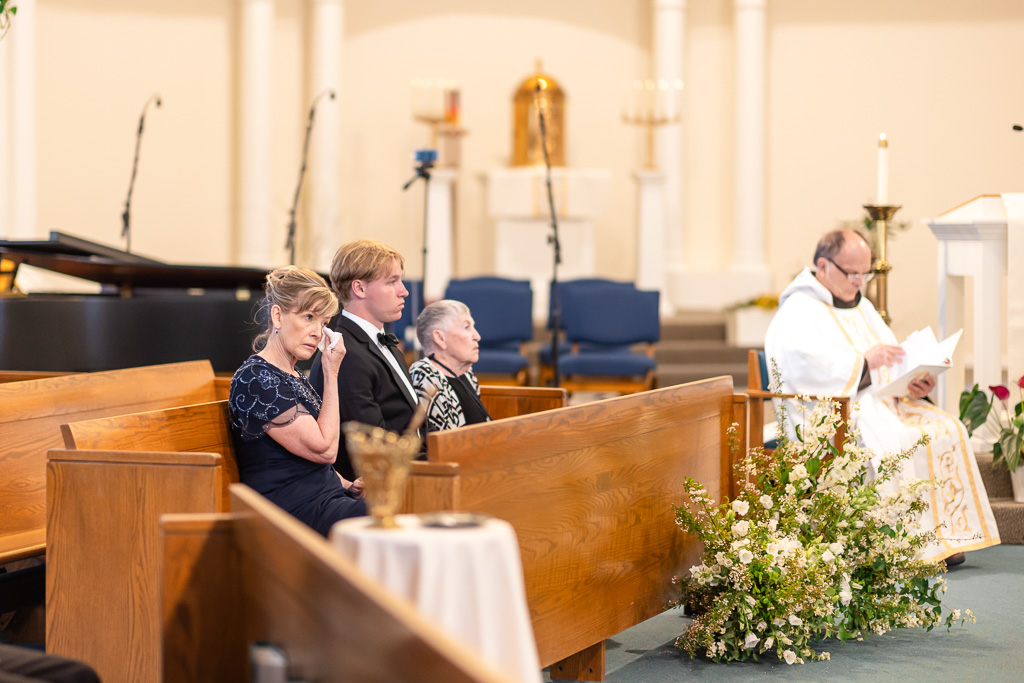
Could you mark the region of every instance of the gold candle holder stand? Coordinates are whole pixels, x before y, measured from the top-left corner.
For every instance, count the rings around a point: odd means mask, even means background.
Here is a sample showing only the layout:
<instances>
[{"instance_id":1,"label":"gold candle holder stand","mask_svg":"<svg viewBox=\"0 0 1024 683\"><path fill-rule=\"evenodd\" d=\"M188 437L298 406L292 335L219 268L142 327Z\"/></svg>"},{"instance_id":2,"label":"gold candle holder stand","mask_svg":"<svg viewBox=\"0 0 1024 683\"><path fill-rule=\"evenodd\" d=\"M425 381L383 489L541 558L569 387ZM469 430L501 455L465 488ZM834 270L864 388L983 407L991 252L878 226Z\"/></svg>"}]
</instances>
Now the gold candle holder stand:
<instances>
[{"instance_id":1,"label":"gold candle holder stand","mask_svg":"<svg viewBox=\"0 0 1024 683\"><path fill-rule=\"evenodd\" d=\"M642 168L649 169L656 169L657 165L655 157L655 133L658 127L678 123L682 117L678 114L670 116L662 115L635 115L623 114L622 119L626 124L644 126L645 136L645 150Z\"/></svg>"},{"instance_id":2,"label":"gold candle holder stand","mask_svg":"<svg viewBox=\"0 0 1024 683\"><path fill-rule=\"evenodd\" d=\"M887 281L888 273L893 269L887 258L887 226L902 205L862 205L868 213L874 224L878 250L878 257L873 267L876 277L876 290L877 298L876 307L880 316L887 325L892 321L889 314L887 296Z\"/></svg>"},{"instance_id":3,"label":"gold candle holder stand","mask_svg":"<svg viewBox=\"0 0 1024 683\"><path fill-rule=\"evenodd\" d=\"M346 439L347 450L352 459L356 471L363 480L365 498L368 510L374 519L373 527L393 529L398 527L395 516L402 502L411 462L419 452L421 439L414 434L399 435L379 427L352 422L341 425Z\"/></svg>"}]
</instances>

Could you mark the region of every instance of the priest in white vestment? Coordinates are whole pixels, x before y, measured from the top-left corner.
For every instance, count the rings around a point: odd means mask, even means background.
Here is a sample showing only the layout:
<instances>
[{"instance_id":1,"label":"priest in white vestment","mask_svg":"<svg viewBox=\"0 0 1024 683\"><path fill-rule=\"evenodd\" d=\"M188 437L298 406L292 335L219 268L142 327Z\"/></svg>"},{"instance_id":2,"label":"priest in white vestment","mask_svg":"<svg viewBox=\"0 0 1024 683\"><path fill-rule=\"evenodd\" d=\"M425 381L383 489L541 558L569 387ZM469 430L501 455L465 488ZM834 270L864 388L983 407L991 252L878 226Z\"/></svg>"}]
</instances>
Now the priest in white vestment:
<instances>
[{"instance_id":1,"label":"priest in white vestment","mask_svg":"<svg viewBox=\"0 0 1024 683\"><path fill-rule=\"evenodd\" d=\"M1001 540L963 423L924 400L935 384L931 376L911 382L908 397L876 398L871 391L872 377L878 382L903 355L895 337L861 289L871 277L871 253L865 238L853 231L835 231L822 238L814 255L815 267L803 270L780 296L779 309L768 330L764 347L768 363L777 367L782 379L781 393L852 397L851 421L860 434L861 445L873 451L875 468L881 456L903 451L927 434L930 442L917 448L903 470L901 476L941 480L941 486L930 491L929 507L921 521L922 531L936 529L938 540L924 549L922 559L936 560L950 558L950 565L962 561L962 552L997 545ZM793 428L802 415L795 401L787 401L787 418Z\"/></svg>"}]
</instances>

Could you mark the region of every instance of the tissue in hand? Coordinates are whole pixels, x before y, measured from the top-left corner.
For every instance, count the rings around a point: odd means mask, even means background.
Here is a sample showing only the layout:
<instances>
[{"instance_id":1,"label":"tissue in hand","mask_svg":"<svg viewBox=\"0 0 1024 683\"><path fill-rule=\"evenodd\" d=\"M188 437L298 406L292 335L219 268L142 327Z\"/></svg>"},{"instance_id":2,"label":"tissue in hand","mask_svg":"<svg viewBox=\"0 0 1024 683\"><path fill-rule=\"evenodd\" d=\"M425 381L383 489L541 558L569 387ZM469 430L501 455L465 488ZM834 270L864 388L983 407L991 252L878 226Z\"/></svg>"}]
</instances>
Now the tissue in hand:
<instances>
[{"instance_id":1,"label":"tissue in hand","mask_svg":"<svg viewBox=\"0 0 1024 683\"><path fill-rule=\"evenodd\" d=\"M323 353L325 349L325 345L328 350L333 349L341 338L342 340L342 332L337 332L326 327L322 327L323 334L317 346L318 350Z\"/></svg>"}]
</instances>

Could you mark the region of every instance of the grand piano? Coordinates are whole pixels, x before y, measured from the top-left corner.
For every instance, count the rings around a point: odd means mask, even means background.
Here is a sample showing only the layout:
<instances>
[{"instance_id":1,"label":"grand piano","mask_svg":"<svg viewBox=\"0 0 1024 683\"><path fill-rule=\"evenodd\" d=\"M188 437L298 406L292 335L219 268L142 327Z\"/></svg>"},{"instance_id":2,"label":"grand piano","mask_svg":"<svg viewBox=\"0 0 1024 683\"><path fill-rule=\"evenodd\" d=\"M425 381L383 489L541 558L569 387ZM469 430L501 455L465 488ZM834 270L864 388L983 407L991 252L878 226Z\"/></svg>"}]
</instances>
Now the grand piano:
<instances>
[{"instance_id":1,"label":"grand piano","mask_svg":"<svg viewBox=\"0 0 1024 683\"><path fill-rule=\"evenodd\" d=\"M62 233L50 232L49 239L33 241L0 241L0 254L4 272L0 273L0 370L75 372L95 371L208 358L216 372L231 373L251 354L251 341L257 330L254 320L266 272L256 268L172 265ZM20 267L31 266L100 284L100 294L21 294L14 288Z\"/></svg>"}]
</instances>

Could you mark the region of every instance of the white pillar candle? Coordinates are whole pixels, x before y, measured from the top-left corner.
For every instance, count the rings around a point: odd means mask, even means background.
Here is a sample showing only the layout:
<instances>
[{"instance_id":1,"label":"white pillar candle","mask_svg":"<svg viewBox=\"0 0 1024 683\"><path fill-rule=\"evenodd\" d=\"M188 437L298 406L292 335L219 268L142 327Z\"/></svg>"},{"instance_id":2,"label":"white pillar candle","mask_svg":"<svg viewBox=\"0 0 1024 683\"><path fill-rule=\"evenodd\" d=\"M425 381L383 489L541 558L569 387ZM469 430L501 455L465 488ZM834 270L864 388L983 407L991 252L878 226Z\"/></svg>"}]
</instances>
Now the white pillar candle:
<instances>
[{"instance_id":1,"label":"white pillar candle","mask_svg":"<svg viewBox=\"0 0 1024 683\"><path fill-rule=\"evenodd\" d=\"M877 180L876 205L886 205L889 200L888 194L889 174L888 143L885 133L880 133L878 144L877 169Z\"/></svg>"}]
</instances>

